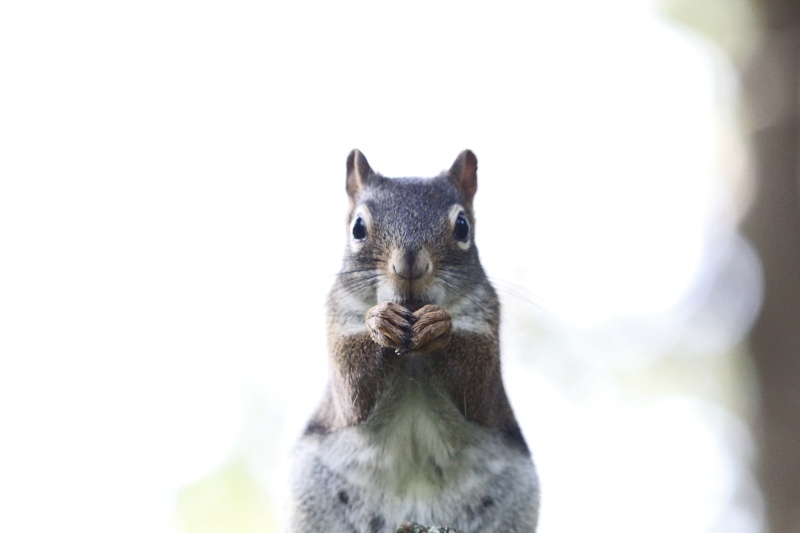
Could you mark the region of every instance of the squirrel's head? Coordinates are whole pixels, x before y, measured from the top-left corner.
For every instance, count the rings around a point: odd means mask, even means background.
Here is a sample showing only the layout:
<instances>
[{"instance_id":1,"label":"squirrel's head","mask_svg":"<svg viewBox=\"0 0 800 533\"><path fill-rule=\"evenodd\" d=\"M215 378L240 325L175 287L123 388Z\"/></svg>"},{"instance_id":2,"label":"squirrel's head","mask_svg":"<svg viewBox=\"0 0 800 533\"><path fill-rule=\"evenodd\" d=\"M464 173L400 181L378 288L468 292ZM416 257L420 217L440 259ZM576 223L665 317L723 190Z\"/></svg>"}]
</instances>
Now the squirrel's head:
<instances>
[{"instance_id":1,"label":"squirrel's head","mask_svg":"<svg viewBox=\"0 0 800 533\"><path fill-rule=\"evenodd\" d=\"M346 187L350 202L347 229L348 242L343 273L352 290L371 300L374 293L377 301L393 301L413 310L427 304L443 304L449 299L463 297L468 284L485 280L474 243L474 222L472 204L477 188L477 159L470 150L463 151L450 168L434 178L386 178L373 171L364 155L359 150L353 150L348 157Z\"/></svg>"}]
</instances>

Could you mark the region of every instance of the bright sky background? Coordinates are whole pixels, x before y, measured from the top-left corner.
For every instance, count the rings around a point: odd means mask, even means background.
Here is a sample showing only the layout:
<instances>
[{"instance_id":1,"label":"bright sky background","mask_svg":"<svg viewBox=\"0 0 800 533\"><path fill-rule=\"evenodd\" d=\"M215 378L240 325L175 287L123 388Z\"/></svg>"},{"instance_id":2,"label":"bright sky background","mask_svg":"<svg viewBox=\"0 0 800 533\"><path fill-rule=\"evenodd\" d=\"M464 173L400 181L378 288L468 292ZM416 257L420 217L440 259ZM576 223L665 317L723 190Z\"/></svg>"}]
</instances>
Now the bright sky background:
<instances>
[{"instance_id":1,"label":"bright sky background","mask_svg":"<svg viewBox=\"0 0 800 533\"><path fill-rule=\"evenodd\" d=\"M733 186L743 164L729 112L735 93L725 62L708 44L659 18L651 1L500 2L306 3L161 1L127 2L6 2L0 9L0 422L4 436L0 448L0 531L173 531L174 498L180 489L217 468L234 449L254 402L265 406L275 424L262 430L276 451L264 464L263 481L278 495L285 453L321 394L325 379L324 300L344 248L344 166L348 150L358 146L384 175L432 176L450 165L462 148L474 149L479 159L478 246L508 305L506 367L509 392L539 465L545 490L540 532L757 532L758 514L731 504L746 472L737 461L747 456L748 432L741 419L716 403L689 396L667 395L651 402L627 403L607 378L620 362L635 366L681 342L688 329L711 354L726 351L742 337L758 302L758 269L747 246L731 230L741 204ZM550 346L546 360L579 357L597 380L577 397L562 389L531 348ZM726 304L702 315L713 277L723 270L738 291L725 292ZM513 326L537 320L558 342L531 346ZM702 336L686 323L705 316ZM746 450L730 451L730 435Z\"/></svg>"}]
</instances>

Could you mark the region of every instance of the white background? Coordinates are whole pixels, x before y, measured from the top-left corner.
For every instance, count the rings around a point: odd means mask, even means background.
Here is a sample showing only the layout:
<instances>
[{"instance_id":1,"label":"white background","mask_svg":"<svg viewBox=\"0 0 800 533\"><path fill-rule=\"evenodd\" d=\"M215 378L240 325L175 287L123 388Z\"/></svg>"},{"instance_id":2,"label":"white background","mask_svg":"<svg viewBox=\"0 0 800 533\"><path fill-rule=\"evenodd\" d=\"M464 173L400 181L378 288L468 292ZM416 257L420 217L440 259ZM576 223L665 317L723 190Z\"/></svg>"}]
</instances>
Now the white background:
<instances>
[{"instance_id":1,"label":"white background","mask_svg":"<svg viewBox=\"0 0 800 533\"><path fill-rule=\"evenodd\" d=\"M450 165L462 148L471 148L479 157L478 246L507 306L505 367L509 391L541 471L544 493L541 531L758 532L758 504L740 494L749 488L746 384L731 353L757 310L758 264L732 229L743 206L742 157L730 113L735 89L722 58L707 43L661 19L649 1L489 3L360 3L170 2L7 2L0 9L0 425L0 529L7 531L171 531L176 527L175 499L184 486L215 471L235 449L255 405L264 406L270 422L259 429L269 451L258 477L279 498L285 454L319 397L325 380L324 301L344 245L344 161L355 146L385 175L432 176ZM658 373L665 353L684 352L679 377ZM741 408L726 403L732 386ZM736 290L720 290L720 276Z\"/></svg>"}]
</instances>

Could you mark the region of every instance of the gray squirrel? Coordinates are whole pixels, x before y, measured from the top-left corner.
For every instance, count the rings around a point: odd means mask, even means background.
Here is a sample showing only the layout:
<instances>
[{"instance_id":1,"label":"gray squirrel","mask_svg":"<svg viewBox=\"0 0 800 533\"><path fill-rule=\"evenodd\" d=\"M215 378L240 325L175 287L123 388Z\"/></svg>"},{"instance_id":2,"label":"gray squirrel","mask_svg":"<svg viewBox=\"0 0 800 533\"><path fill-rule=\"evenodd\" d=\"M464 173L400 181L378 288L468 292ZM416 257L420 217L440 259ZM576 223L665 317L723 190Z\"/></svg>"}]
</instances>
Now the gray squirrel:
<instances>
[{"instance_id":1,"label":"gray squirrel","mask_svg":"<svg viewBox=\"0 0 800 533\"><path fill-rule=\"evenodd\" d=\"M350 200L344 261L328 298L329 381L322 402L296 446L288 502L287 532L393 533L399 529L411 532L416 522L466 533L489 532L534 533L538 519L539 483L532 459L505 392L500 372L499 301L482 268L474 241L473 198L477 189L477 159L469 149L461 153L450 169L433 178L386 178L372 170L363 154L353 149L347 160L346 190Z\"/></svg>"}]
</instances>

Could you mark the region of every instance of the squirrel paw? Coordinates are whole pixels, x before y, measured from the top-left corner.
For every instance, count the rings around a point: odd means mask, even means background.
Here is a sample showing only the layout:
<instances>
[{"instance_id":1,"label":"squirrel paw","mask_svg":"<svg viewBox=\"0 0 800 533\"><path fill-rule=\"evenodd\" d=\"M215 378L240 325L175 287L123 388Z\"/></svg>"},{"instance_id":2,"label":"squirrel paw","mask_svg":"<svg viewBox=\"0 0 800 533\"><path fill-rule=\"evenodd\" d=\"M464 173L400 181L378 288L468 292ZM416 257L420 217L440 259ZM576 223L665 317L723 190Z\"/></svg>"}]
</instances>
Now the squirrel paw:
<instances>
[{"instance_id":1,"label":"squirrel paw","mask_svg":"<svg viewBox=\"0 0 800 533\"><path fill-rule=\"evenodd\" d=\"M452 318L449 312L441 307L433 305L426 305L415 312L409 349L420 352L430 352L444 347L449 341L452 328Z\"/></svg>"},{"instance_id":2,"label":"squirrel paw","mask_svg":"<svg viewBox=\"0 0 800 533\"><path fill-rule=\"evenodd\" d=\"M381 346L401 351L407 349L411 341L412 331L412 324L415 320L414 314L401 305L390 302L383 302L368 310L365 319L372 340Z\"/></svg>"},{"instance_id":3,"label":"squirrel paw","mask_svg":"<svg viewBox=\"0 0 800 533\"><path fill-rule=\"evenodd\" d=\"M459 533L456 529L440 527L430 527L412 522L403 522L396 531L396 533Z\"/></svg>"}]
</instances>

